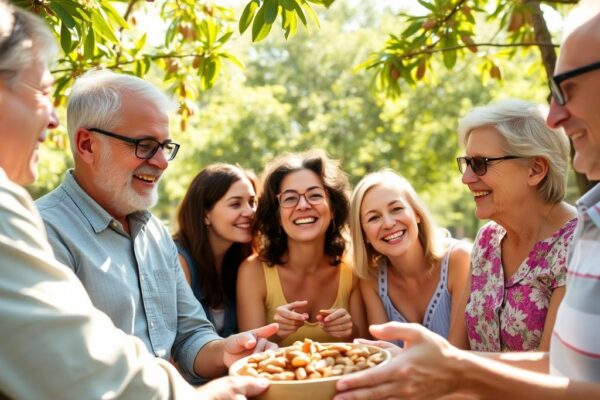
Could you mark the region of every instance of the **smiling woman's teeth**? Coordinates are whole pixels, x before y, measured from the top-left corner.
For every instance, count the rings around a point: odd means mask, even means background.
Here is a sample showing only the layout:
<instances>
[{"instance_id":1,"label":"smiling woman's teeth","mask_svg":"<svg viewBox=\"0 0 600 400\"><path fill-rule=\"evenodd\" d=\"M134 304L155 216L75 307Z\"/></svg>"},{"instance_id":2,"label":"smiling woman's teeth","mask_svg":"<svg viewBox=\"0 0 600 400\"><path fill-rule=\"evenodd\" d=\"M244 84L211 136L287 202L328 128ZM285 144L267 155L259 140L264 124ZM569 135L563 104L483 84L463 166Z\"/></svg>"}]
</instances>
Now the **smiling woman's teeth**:
<instances>
[{"instance_id":1,"label":"smiling woman's teeth","mask_svg":"<svg viewBox=\"0 0 600 400\"><path fill-rule=\"evenodd\" d=\"M311 217L309 218L304 218L295 220L294 222L296 225L307 224L312 223L316 221L316 218Z\"/></svg>"},{"instance_id":2,"label":"smiling woman's teeth","mask_svg":"<svg viewBox=\"0 0 600 400\"><path fill-rule=\"evenodd\" d=\"M390 241L401 237L404 235L405 231L403 230L404 231L400 231L396 232L384 237L383 240L388 241Z\"/></svg>"}]
</instances>

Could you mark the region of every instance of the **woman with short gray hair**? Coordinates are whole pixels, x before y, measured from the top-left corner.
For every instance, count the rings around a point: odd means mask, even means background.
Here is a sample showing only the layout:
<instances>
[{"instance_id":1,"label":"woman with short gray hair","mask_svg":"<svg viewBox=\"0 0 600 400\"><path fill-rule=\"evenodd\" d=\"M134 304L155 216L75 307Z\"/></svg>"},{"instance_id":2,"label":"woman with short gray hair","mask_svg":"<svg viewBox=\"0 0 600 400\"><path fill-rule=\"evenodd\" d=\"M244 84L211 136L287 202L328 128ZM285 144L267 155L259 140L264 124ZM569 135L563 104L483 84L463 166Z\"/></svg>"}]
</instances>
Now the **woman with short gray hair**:
<instances>
[{"instance_id":1,"label":"woman with short gray hair","mask_svg":"<svg viewBox=\"0 0 600 400\"><path fill-rule=\"evenodd\" d=\"M469 189L475 201L477 218L492 220L481 228L474 242L469 294L462 300L466 304L465 327L470 349L481 351L523 351L536 349L547 351L557 309L564 295L567 249L572 239L576 221L574 208L563 201L565 195L569 152L568 138L560 131L548 128L545 124L545 114L539 106L526 101L509 99L474 109L459 122L459 135L467 155L457 159L463 182Z\"/></svg>"}]
</instances>

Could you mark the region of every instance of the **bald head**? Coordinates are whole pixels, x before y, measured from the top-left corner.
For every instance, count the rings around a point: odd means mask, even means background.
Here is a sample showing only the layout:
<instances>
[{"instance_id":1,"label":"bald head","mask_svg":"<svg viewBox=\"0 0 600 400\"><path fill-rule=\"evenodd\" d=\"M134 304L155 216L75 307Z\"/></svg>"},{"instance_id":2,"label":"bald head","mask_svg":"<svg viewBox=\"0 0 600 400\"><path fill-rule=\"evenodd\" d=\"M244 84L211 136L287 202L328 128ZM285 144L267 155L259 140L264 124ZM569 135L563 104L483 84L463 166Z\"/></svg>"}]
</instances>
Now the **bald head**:
<instances>
[{"instance_id":1,"label":"bald head","mask_svg":"<svg viewBox=\"0 0 600 400\"><path fill-rule=\"evenodd\" d=\"M595 62L600 61L600 5L599 3L597 9L592 18L582 23L573 30L567 37L561 48L556 67L556 73L560 73L585 65Z\"/></svg>"}]
</instances>

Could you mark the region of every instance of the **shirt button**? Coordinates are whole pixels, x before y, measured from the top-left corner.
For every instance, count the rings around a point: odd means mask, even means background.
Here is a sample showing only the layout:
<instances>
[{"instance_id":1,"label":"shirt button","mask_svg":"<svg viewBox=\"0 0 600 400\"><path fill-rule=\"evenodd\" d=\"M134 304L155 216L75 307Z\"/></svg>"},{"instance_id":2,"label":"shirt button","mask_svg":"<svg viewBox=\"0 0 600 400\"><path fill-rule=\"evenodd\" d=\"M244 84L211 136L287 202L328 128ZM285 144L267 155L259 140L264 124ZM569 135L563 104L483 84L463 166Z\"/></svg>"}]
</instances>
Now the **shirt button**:
<instances>
[{"instance_id":1,"label":"shirt button","mask_svg":"<svg viewBox=\"0 0 600 400\"><path fill-rule=\"evenodd\" d=\"M150 327L153 328L154 328L154 323L152 322L150 322Z\"/></svg>"}]
</instances>

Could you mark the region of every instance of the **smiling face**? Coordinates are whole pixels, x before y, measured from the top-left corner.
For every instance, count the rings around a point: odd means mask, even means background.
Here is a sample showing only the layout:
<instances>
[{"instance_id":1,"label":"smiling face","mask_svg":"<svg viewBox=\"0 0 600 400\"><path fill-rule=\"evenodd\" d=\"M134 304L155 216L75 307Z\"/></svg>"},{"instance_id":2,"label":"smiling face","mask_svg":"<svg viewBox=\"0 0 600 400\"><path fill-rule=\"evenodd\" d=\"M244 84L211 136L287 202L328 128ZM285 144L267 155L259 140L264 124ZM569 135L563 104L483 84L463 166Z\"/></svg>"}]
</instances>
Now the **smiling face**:
<instances>
[{"instance_id":1,"label":"smiling face","mask_svg":"<svg viewBox=\"0 0 600 400\"><path fill-rule=\"evenodd\" d=\"M365 240L379 253L387 257L399 256L405 253L415 245L419 243L418 238L420 217L415 212L409 203L400 187L391 183L383 183L372 187L365 194L360 207L360 221Z\"/></svg>"},{"instance_id":2,"label":"smiling face","mask_svg":"<svg viewBox=\"0 0 600 400\"><path fill-rule=\"evenodd\" d=\"M144 210L156 204L158 197L157 190L160 177L169 164L160 148L153 157L147 160L140 159L135 154L135 145L118 139L104 136L98 133L94 133L99 149L96 168L91 171L94 185L89 194L105 209L118 218L140 210ZM149 101L124 94L120 112L122 116L119 124L112 130L118 134L135 139L144 138L152 138L162 143L169 139L168 126L168 116Z\"/></svg>"},{"instance_id":3,"label":"smiling face","mask_svg":"<svg viewBox=\"0 0 600 400\"><path fill-rule=\"evenodd\" d=\"M11 180L22 185L31 183L37 178L38 151L39 145L46 138L46 130L58 127L58 119L55 113L50 96L53 79L44 61L36 60L22 71L14 87L10 87L5 81L0 80L0 118L2 149L0 153L0 165Z\"/></svg>"},{"instance_id":4,"label":"smiling face","mask_svg":"<svg viewBox=\"0 0 600 400\"><path fill-rule=\"evenodd\" d=\"M281 225L287 234L289 239L301 241L309 241L324 238L333 217L329 197L325 194L325 199L319 204L314 205L309 203L304 196L300 196L297 206L286 208L279 206ZM284 193L292 191L302 194L314 188L324 188L323 184L317 174L310 170L304 169L298 171L292 172L285 176L280 185L280 193Z\"/></svg>"},{"instance_id":5,"label":"smiling face","mask_svg":"<svg viewBox=\"0 0 600 400\"><path fill-rule=\"evenodd\" d=\"M475 215L480 219L493 219L500 218L505 212L510 210L523 201L525 193L531 189L527 184L527 167L523 165L521 159L511 159L507 160L495 161L488 164L486 174L479 176L474 173L470 167L466 168L462 176L462 182L467 185L474 198L476 206ZM507 155L503 149L504 139L496 129L488 126L484 126L471 131L466 144L466 156L499 157Z\"/></svg>"},{"instance_id":6,"label":"smiling face","mask_svg":"<svg viewBox=\"0 0 600 400\"><path fill-rule=\"evenodd\" d=\"M214 206L206 215L204 223L210 227L208 232L211 243L218 241L226 244L241 243L248 243L252 241L252 230L256 207L256 197L253 184L245 177L234 182L224 196L216 202Z\"/></svg>"},{"instance_id":7,"label":"smiling face","mask_svg":"<svg viewBox=\"0 0 600 400\"><path fill-rule=\"evenodd\" d=\"M562 127L571 139L575 153L573 160L573 166L575 170L584 174L591 180L600 180L600 114L597 106L600 90L600 70L595 70L563 81L561 87L567 101L564 106L559 106L553 99L547 119L548 125L553 128ZM599 61L600 43L600 15L599 15L572 33L567 39L563 45L556 65L555 74L559 74Z\"/></svg>"}]
</instances>

